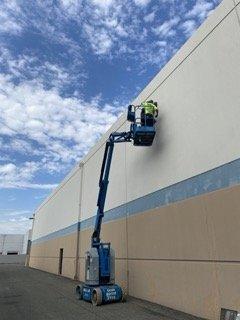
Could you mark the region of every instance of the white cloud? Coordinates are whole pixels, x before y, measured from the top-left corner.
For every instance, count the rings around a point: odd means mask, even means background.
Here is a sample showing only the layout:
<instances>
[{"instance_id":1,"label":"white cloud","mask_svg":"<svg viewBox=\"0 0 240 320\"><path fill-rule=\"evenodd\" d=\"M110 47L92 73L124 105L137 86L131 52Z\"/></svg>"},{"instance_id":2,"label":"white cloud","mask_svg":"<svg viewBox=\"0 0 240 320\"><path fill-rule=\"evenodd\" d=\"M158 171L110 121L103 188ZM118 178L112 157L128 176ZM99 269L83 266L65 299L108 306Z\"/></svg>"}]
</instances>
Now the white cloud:
<instances>
[{"instance_id":1,"label":"white cloud","mask_svg":"<svg viewBox=\"0 0 240 320\"><path fill-rule=\"evenodd\" d=\"M145 66L150 64L155 65L163 65L166 63L169 52L171 52L172 48L167 46L159 46L157 42L156 42L154 47L151 51L150 49L147 53L145 50L139 52L140 56L141 54L141 59L143 62ZM145 68L144 70L143 68L139 74L141 74L145 72Z\"/></svg>"},{"instance_id":2,"label":"white cloud","mask_svg":"<svg viewBox=\"0 0 240 320\"><path fill-rule=\"evenodd\" d=\"M10 159L8 155L4 155L2 156L2 154L0 157L0 161L5 162L10 160ZM1 148L1 144L0 142L0 146ZM3 150L2 149L2 151L3 151Z\"/></svg>"},{"instance_id":3,"label":"white cloud","mask_svg":"<svg viewBox=\"0 0 240 320\"><path fill-rule=\"evenodd\" d=\"M18 233L26 233L26 231L30 229L32 225L32 221L28 218L32 216L32 211L28 210L24 210L6 209L1 209L0 207L0 234Z\"/></svg>"},{"instance_id":4,"label":"white cloud","mask_svg":"<svg viewBox=\"0 0 240 320\"><path fill-rule=\"evenodd\" d=\"M137 46L145 40L147 35L147 30L142 25L143 19L138 14L139 9L130 1L114 1L104 2L100 1L91 1L85 8L85 14L88 18L86 23L84 23L81 27L85 35L86 40L90 45L94 54L103 57L107 57L110 59L115 56L123 56L127 53L132 54L136 53L136 48L129 48L129 41L137 39ZM90 5L94 3L96 5Z\"/></svg>"},{"instance_id":5,"label":"white cloud","mask_svg":"<svg viewBox=\"0 0 240 320\"><path fill-rule=\"evenodd\" d=\"M10 163L9 164L5 164L0 166L0 175L3 175L1 176L11 174L16 168L16 166L14 164Z\"/></svg>"},{"instance_id":6,"label":"white cloud","mask_svg":"<svg viewBox=\"0 0 240 320\"><path fill-rule=\"evenodd\" d=\"M199 18L201 22L202 21L208 16L209 12L213 9L214 5L213 2L211 2L204 0L197 0L195 4L191 10L187 12L186 17L189 18Z\"/></svg>"},{"instance_id":7,"label":"white cloud","mask_svg":"<svg viewBox=\"0 0 240 320\"><path fill-rule=\"evenodd\" d=\"M33 182L34 175L41 170L45 170L51 172L67 170L86 153L89 149L111 125L117 118L122 109L119 105L111 106L107 104L101 106L101 98L97 97L87 102L83 100L74 97L68 98L62 97L56 89L47 90L33 82L23 82L18 85L14 85L8 76L0 75L0 123L1 121L0 134L5 138L0 139L0 145L2 150L8 152L16 152L31 156L36 156L38 159L31 162L25 162L17 167L13 162L3 164L0 168L0 184L2 187L43 188L51 188L55 185L43 185ZM6 144L4 139L9 139Z\"/></svg>"},{"instance_id":8,"label":"white cloud","mask_svg":"<svg viewBox=\"0 0 240 320\"><path fill-rule=\"evenodd\" d=\"M49 195L47 194L42 194L34 196L34 199L39 200L40 198L40 200L44 199Z\"/></svg>"},{"instance_id":9,"label":"white cloud","mask_svg":"<svg viewBox=\"0 0 240 320\"><path fill-rule=\"evenodd\" d=\"M74 9L76 10L81 5L82 1L80 0L60 0L61 5L66 9Z\"/></svg>"},{"instance_id":10,"label":"white cloud","mask_svg":"<svg viewBox=\"0 0 240 320\"><path fill-rule=\"evenodd\" d=\"M138 6L143 6L143 7L148 5L149 4L151 0L134 0L135 4Z\"/></svg>"},{"instance_id":11,"label":"white cloud","mask_svg":"<svg viewBox=\"0 0 240 320\"><path fill-rule=\"evenodd\" d=\"M152 12L150 13L144 17L144 20L146 23L153 22L153 21L155 17L155 12Z\"/></svg>"},{"instance_id":12,"label":"white cloud","mask_svg":"<svg viewBox=\"0 0 240 320\"><path fill-rule=\"evenodd\" d=\"M31 215L31 211L29 210L21 210L5 209L0 209L0 217L11 217L20 216Z\"/></svg>"},{"instance_id":13,"label":"white cloud","mask_svg":"<svg viewBox=\"0 0 240 320\"><path fill-rule=\"evenodd\" d=\"M18 166L12 163L8 163L6 164L0 165L0 187L3 188L17 188L25 189L23 188L42 189L52 189L57 186L55 185L57 184L41 184L33 183L31 182L34 177L34 174L41 168L41 164L40 163L30 162L25 162L25 163L21 165L19 164Z\"/></svg>"},{"instance_id":14,"label":"white cloud","mask_svg":"<svg viewBox=\"0 0 240 320\"><path fill-rule=\"evenodd\" d=\"M9 196L7 200L10 202L12 202L16 200L16 197L14 196Z\"/></svg>"},{"instance_id":15,"label":"white cloud","mask_svg":"<svg viewBox=\"0 0 240 320\"><path fill-rule=\"evenodd\" d=\"M15 16L19 11L19 6L16 1L10 0L2 0L0 4L0 33L17 34L21 33L23 29L23 22Z\"/></svg>"},{"instance_id":16,"label":"white cloud","mask_svg":"<svg viewBox=\"0 0 240 320\"><path fill-rule=\"evenodd\" d=\"M0 33L18 34L19 33L22 31L22 26L15 21L12 21L7 18L9 18L8 15L2 12L0 12Z\"/></svg>"},{"instance_id":17,"label":"white cloud","mask_svg":"<svg viewBox=\"0 0 240 320\"><path fill-rule=\"evenodd\" d=\"M114 2L114 0L91 0L93 4L98 6L104 9L108 9L110 5L111 6Z\"/></svg>"},{"instance_id":18,"label":"white cloud","mask_svg":"<svg viewBox=\"0 0 240 320\"><path fill-rule=\"evenodd\" d=\"M109 52L113 44L113 42L107 31L105 29L96 27L93 27L89 25L85 24L84 27L84 29L87 35L89 41L95 53L99 55L105 54Z\"/></svg>"},{"instance_id":19,"label":"white cloud","mask_svg":"<svg viewBox=\"0 0 240 320\"><path fill-rule=\"evenodd\" d=\"M80 22L81 5L81 1L73 0L64 0L54 4L47 1L41 1L29 2L27 7L25 1L2 0L0 3L0 32L7 36L10 34L21 36L23 31L30 32L32 31L52 44L57 44L63 46L65 55L69 54L71 56L71 60L77 65L81 60L81 47L77 41L71 37L65 29L65 25L66 21L73 18ZM0 44L3 45L3 40Z\"/></svg>"},{"instance_id":20,"label":"white cloud","mask_svg":"<svg viewBox=\"0 0 240 320\"><path fill-rule=\"evenodd\" d=\"M13 150L21 154L30 155L31 153L31 156L39 156L43 154L43 152L40 148L38 149L34 149L34 147L32 143L26 140L18 138L15 137L14 140L10 140L6 142L4 142L4 139L0 137L0 147L1 151L7 154L8 154ZM10 160L9 154L8 156L0 157L0 160L6 162Z\"/></svg>"},{"instance_id":21,"label":"white cloud","mask_svg":"<svg viewBox=\"0 0 240 320\"><path fill-rule=\"evenodd\" d=\"M176 32L175 26L177 26L180 20L180 18L179 17L175 17L171 19L166 21L157 27L152 29L153 32L160 37L166 38L169 37L173 36L177 33Z\"/></svg>"},{"instance_id":22,"label":"white cloud","mask_svg":"<svg viewBox=\"0 0 240 320\"><path fill-rule=\"evenodd\" d=\"M21 217L19 218L13 218L4 220L0 220L0 234L24 234L31 228L32 224L31 220L30 220L26 217Z\"/></svg>"},{"instance_id":23,"label":"white cloud","mask_svg":"<svg viewBox=\"0 0 240 320\"><path fill-rule=\"evenodd\" d=\"M134 0L130 1L126 0L92 0L88 1L76 0L60 0L50 6L48 2L37 0L35 6L35 10L31 5L29 10L24 7L22 2L4 0L1 11L5 17L0 24L0 28L7 29L11 29L15 32L20 32L27 28L32 29L47 41L51 43L60 45L64 47L64 55L68 55L72 62L73 68L68 72L58 66L42 65L39 70L31 65L33 72L42 73L44 79L51 78L51 85L59 87L71 82L73 79L72 74L75 66L83 61L82 54L83 50L91 48L93 53L103 59L110 59L121 56L122 59L132 58L139 61L139 65L147 63L140 60L142 55L136 56L136 52L146 44L145 49L145 56L148 50L154 49L154 42L158 40L151 37L158 36L166 38L176 35L177 16L183 17L187 20L199 19L198 24L208 15L219 0L196 0L194 6L186 13L187 6L185 1L163 0L156 5L148 12L146 8L150 8L151 0ZM168 16L175 17L167 21L163 21L161 25L156 25L157 17L161 16L161 10ZM68 23L74 22L76 32L69 32ZM16 27L4 27L4 23L16 24ZM19 66L12 66L18 74L21 74ZM151 23L153 33L149 32L149 23ZM26 70L30 73L30 69Z\"/></svg>"},{"instance_id":24,"label":"white cloud","mask_svg":"<svg viewBox=\"0 0 240 320\"><path fill-rule=\"evenodd\" d=\"M186 21L182 23L180 27L183 31L186 36L189 37L191 36L196 29L196 24L195 20L186 20Z\"/></svg>"},{"instance_id":25,"label":"white cloud","mask_svg":"<svg viewBox=\"0 0 240 320\"><path fill-rule=\"evenodd\" d=\"M41 84L45 86L54 87L60 90L64 89L68 85L77 83L81 85L81 83L87 76L82 72L78 72L77 74L73 67L68 68L60 67L59 65L48 62L49 61L41 62L36 56L20 55L15 58L7 48L1 47L0 50L0 66L4 67L9 75L13 78L17 78L19 80L29 80L33 79L36 83Z\"/></svg>"}]
</instances>

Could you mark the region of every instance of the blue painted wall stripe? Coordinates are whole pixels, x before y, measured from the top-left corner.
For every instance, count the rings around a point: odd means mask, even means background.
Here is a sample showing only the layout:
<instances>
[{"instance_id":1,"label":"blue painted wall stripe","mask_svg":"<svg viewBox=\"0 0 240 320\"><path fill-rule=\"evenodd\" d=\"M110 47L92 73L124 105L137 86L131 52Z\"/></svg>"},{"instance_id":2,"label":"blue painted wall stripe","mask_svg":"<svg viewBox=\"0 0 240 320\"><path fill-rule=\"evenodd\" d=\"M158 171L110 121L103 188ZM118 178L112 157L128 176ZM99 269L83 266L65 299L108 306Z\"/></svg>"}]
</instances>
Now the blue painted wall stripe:
<instances>
[{"instance_id":1,"label":"blue painted wall stripe","mask_svg":"<svg viewBox=\"0 0 240 320\"><path fill-rule=\"evenodd\" d=\"M152 209L168 205L172 203L190 198L196 196L232 186L240 184L240 159L236 160L206 172L157 191L139 198L117 207L107 211L103 220L104 223L122 218L127 215L131 215L143 212ZM59 230L48 235L34 240L33 243L37 243L49 240L54 238L63 236L77 231L77 225L80 230L91 228L94 225L95 217L91 217L79 223L76 223L66 228Z\"/></svg>"}]
</instances>

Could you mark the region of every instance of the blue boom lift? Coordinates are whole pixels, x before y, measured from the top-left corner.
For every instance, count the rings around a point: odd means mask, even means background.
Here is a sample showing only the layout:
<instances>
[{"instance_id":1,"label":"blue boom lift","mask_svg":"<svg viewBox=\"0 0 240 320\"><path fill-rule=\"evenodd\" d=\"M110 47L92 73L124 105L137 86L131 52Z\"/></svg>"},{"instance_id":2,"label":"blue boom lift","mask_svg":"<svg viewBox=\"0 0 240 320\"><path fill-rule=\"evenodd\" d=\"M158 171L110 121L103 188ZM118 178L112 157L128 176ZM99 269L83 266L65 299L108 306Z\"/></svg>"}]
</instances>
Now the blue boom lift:
<instances>
[{"instance_id":1,"label":"blue boom lift","mask_svg":"<svg viewBox=\"0 0 240 320\"><path fill-rule=\"evenodd\" d=\"M95 226L91 239L91 248L86 252L85 259L85 283L77 285L76 290L78 298L87 301L92 302L93 305L100 305L104 303L114 302L124 300L124 293L121 287L115 283L115 255L114 251L111 247L110 243L105 243L101 242L100 236L102 221L104 214L104 208L109 180L108 181L114 147L115 143L129 142L133 141L133 145L138 146L151 146L155 136L155 119L146 119L147 116L142 113L140 114L142 107L130 105L128 108L127 120L131 122L130 131L126 132L115 132L111 133L106 143L99 182L99 192L97 204L98 209L96 217Z\"/></svg>"}]
</instances>

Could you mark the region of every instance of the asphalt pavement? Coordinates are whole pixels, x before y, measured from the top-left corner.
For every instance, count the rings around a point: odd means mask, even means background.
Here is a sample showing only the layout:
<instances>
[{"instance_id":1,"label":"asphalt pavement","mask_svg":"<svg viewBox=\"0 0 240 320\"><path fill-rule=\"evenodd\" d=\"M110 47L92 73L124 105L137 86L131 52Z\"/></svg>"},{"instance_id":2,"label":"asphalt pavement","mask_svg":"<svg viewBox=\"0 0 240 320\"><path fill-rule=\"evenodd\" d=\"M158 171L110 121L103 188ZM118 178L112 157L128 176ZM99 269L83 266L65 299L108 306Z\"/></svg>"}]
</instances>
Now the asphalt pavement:
<instances>
[{"instance_id":1,"label":"asphalt pavement","mask_svg":"<svg viewBox=\"0 0 240 320\"><path fill-rule=\"evenodd\" d=\"M93 307L90 303L78 300L75 295L75 289L77 282L66 278L20 265L0 264L0 320L83 320L91 320L95 319L104 320L191 320L197 320L198 318L166 308L156 304L129 297L126 303L116 303L97 307Z\"/></svg>"}]
</instances>

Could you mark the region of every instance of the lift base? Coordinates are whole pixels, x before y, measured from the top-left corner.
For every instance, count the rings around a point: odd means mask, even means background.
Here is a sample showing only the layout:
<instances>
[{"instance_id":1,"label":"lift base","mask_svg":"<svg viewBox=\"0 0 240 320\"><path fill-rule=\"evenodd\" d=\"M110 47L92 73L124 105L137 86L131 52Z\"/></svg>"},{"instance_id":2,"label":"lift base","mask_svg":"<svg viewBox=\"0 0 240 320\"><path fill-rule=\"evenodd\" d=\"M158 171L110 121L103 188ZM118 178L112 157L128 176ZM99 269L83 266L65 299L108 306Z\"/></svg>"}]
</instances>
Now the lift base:
<instances>
[{"instance_id":1,"label":"lift base","mask_svg":"<svg viewBox=\"0 0 240 320\"><path fill-rule=\"evenodd\" d=\"M98 305L110 303L115 302L124 301L124 295L122 290L121 287L115 284L111 285L93 286L89 286L84 284L82 285L78 285L76 288L76 292L80 300L89 301L87 302L92 302L93 305L98 306Z\"/></svg>"}]
</instances>

